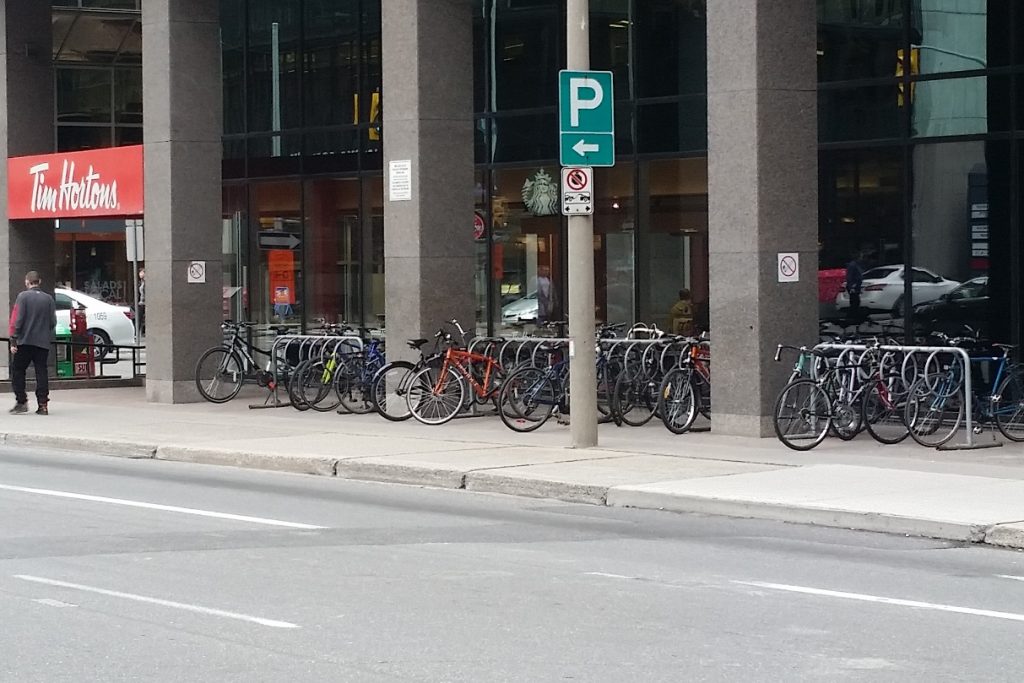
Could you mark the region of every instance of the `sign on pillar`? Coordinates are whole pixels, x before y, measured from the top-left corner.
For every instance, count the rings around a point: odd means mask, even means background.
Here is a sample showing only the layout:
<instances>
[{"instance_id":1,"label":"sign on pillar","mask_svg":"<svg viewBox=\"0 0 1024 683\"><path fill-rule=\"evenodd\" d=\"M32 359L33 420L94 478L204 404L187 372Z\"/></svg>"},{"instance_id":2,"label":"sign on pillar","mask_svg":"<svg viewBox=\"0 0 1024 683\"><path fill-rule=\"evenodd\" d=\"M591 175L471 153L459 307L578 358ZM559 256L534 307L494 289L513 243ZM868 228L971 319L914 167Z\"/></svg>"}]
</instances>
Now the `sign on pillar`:
<instances>
[{"instance_id":1,"label":"sign on pillar","mask_svg":"<svg viewBox=\"0 0 1024 683\"><path fill-rule=\"evenodd\" d=\"M567 216L574 215L593 215L593 169L588 167L568 167L562 169L562 213Z\"/></svg>"},{"instance_id":2,"label":"sign on pillar","mask_svg":"<svg viewBox=\"0 0 1024 683\"><path fill-rule=\"evenodd\" d=\"M605 71L585 71L561 70L559 76L560 162L562 166L587 166L608 167L615 165L614 105L613 73Z\"/></svg>"}]
</instances>

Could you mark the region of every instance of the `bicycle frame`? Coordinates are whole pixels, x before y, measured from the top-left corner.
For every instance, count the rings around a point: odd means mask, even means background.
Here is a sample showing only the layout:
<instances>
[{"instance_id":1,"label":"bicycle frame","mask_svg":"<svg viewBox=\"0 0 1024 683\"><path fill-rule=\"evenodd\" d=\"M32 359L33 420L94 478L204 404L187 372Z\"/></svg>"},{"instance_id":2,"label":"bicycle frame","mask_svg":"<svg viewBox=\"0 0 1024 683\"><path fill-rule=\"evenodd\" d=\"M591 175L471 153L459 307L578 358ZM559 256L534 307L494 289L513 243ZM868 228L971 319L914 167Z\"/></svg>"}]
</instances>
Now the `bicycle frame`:
<instances>
[{"instance_id":1,"label":"bicycle frame","mask_svg":"<svg viewBox=\"0 0 1024 683\"><path fill-rule=\"evenodd\" d=\"M500 366L494 358L488 355L456 349L448 349L445 354L444 360L433 390L435 394L440 394L447 379L448 372L454 369L466 380L470 388L478 398L484 399L488 398L498 391L501 387L491 386L492 373L496 373ZM477 382L472 372L472 363L484 363L484 368L483 384Z\"/></svg>"}]
</instances>

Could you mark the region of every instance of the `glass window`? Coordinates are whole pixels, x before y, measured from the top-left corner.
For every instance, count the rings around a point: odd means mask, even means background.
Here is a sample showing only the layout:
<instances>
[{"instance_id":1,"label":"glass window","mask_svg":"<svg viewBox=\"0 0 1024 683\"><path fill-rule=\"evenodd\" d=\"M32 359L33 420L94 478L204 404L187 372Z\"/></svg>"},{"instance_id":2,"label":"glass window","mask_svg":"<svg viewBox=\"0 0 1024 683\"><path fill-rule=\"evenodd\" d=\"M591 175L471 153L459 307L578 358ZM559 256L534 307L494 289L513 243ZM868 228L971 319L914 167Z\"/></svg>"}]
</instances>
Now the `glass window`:
<instances>
[{"instance_id":1,"label":"glass window","mask_svg":"<svg viewBox=\"0 0 1024 683\"><path fill-rule=\"evenodd\" d=\"M819 156L819 316L834 332L865 322L868 316L877 323L890 324L894 318L893 307L903 285L900 276L904 261L904 173L903 152L901 148L824 151ZM855 296L858 272L863 280L858 300Z\"/></svg>"},{"instance_id":2,"label":"glass window","mask_svg":"<svg viewBox=\"0 0 1024 683\"><path fill-rule=\"evenodd\" d=\"M818 75L821 82L891 77L896 75L904 38L904 0L818 0Z\"/></svg>"},{"instance_id":3,"label":"glass window","mask_svg":"<svg viewBox=\"0 0 1024 683\"><path fill-rule=\"evenodd\" d=\"M613 167L595 169L594 257L596 318L599 322L632 324L635 320L635 256L636 213L634 183L634 165L630 163L620 163Z\"/></svg>"},{"instance_id":4,"label":"glass window","mask_svg":"<svg viewBox=\"0 0 1024 683\"><path fill-rule=\"evenodd\" d=\"M643 0L634 3L636 44L635 68L636 78L636 97L643 98L705 93L707 85L706 30L707 0Z\"/></svg>"},{"instance_id":5,"label":"glass window","mask_svg":"<svg viewBox=\"0 0 1024 683\"><path fill-rule=\"evenodd\" d=\"M365 240L363 269L366 274L364 309L364 324L370 326L383 327L385 323L385 271L384 248L384 201L383 180L381 176L364 178L362 183L363 201L363 220Z\"/></svg>"},{"instance_id":6,"label":"glass window","mask_svg":"<svg viewBox=\"0 0 1024 683\"><path fill-rule=\"evenodd\" d=\"M223 306L222 313L225 319L240 320L249 320L249 309L248 270L246 258L248 233L246 229L248 217L247 188L241 185L230 185L223 188L222 240L223 296Z\"/></svg>"},{"instance_id":7,"label":"glass window","mask_svg":"<svg viewBox=\"0 0 1024 683\"><path fill-rule=\"evenodd\" d=\"M920 145L913 148L913 181L912 204L914 265L929 272L913 277L912 296L915 329L919 334L936 331L960 336L970 328L995 341L1008 341L1011 333L1007 313L1013 304L1010 284L1010 154L1009 143L979 141ZM995 283L989 290L992 297L948 297L962 284L980 278ZM926 277L933 272L938 277Z\"/></svg>"},{"instance_id":8,"label":"glass window","mask_svg":"<svg viewBox=\"0 0 1024 683\"><path fill-rule=\"evenodd\" d=\"M361 123L360 115L365 108L361 106L359 87L360 52L359 31L359 0L334 0L330 2L307 2L305 8L305 24L304 79L303 84L306 106L306 126Z\"/></svg>"},{"instance_id":9,"label":"glass window","mask_svg":"<svg viewBox=\"0 0 1024 683\"><path fill-rule=\"evenodd\" d=\"M554 159L559 155L558 123L556 112L545 114L510 116L500 116L491 120L492 152L494 162L505 162Z\"/></svg>"},{"instance_id":10,"label":"glass window","mask_svg":"<svg viewBox=\"0 0 1024 683\"><path fill-rule=\"evenodd\" d=\"M638 202L637 219L639 227L636 262L639 310L637 320L653 323L665 330L689 335L709 328L708 211L707 158L700 158L662 160L640 163L638 171ZM686 298L692 303L688 313L675 305Z\"/></svg>"},{"instance_id":11,"label":"glass window","mask_svg":"<svg viewBox=\"0 0 1024 683\"><path fill-rule=\"evenodd\" d=\"M818 89L818 100L819 142L831 142L897 139L903 137L905 126L905 98L902 85L895 82L891 84L839 89Z\"/></svg>"},{"instance_id":12,"label":"glass window","mask_svg":"<svg viewBox=\"0 0 1024 683\"><path fill-rule=\"evenodd\" d=\"M926 81L912 84L912 114L911 118L912 134L917 137L933 137L984 133L1007 129L1009 122L1009 77L996 76ZM989 102L994 103L992 110L999 113L995 116L989 117Z\"/></svg>"},{"instance_id":13,"label":"glass window","mask_svg":"<svg viewBox=\"0 0 1024 683\"><path fill-rule=\"evenodd\" d=\"M306 308L310 321L321 319L331 322L358 322L362 320L362 227L360 219L360 183L358 179L338 180L328 179L307 182L305 196L306 252L309 256L308 272L309 276L309 303Z\"/></svg>"},{"instance_id":14,"label":"glass window","mask_svg":"<svg viewBox=\"0 0 1024 683\"><path fill-rule=\"evenodd\" d=\"M282 130L301 126L301 102L299 66L299 41L301 25L300 0L276 0L272 2L248 3L248 38L249 42L248 63L249 131Z\"/></svg>"},{"instance_id":15,"label":"glass window","mask_svg":"<svg viewBox=\"0 0 1024 683\"><path fill-rule=\"evenodd\" d=\"M142 93L142 73L140 68L119 68L114 70L114 84L115 106L114 115L116 124L132 124L139 125L143 124Z\"/></svg>"},{"instance_id":16,"label":"glass window","mask_svg":"<svg viewBox=\"0 0 1024 683\"><path fill-rule=\"evenodd\" d=\"M631 0L606 0L590 4L590 68L594 70L611 71L614 75L614 85L616 100L629 99L633 89L630 80L630 38L632 33L633 21L630 11Z\"/></svg>"},{"instance_id":17,"label":"glass window","mask_svg":"<svg viewBox=\"0 0 1024 683\"><path fill-rule=\"evenodd\" d=\"M915 67L915 73L928 74L983 69L983 68L1008 65L1010 14L1010 0L958 0L954 3L947 0L912 0L912 13L911 48L918 63Z\"/></svg>"},{"instance_id":18,"label":"glass window","mask_svg":"<svg viewBox=\"0 0 1024 683\"><path fill-rule=\"evenodd\" d=\"M58 123L109 123L111 119L112 89L112 71L108 68L56 68L57 119Z\"/></svg>"},{"instance_id":19,"label":"glass window","mask_svg":"<svg viewBox=\"0 0 1024 683\"><path fill-rule=\"evenodd\" d=\"M112 132L110 126L57 126L57 151L66 152L103 148L112 146Z\"/></svg>"},{"instance_id":20,"label":"glass window","mask_svg":"<svg viewBox=\"0 0 1024 683\"><path fill-rule=\"evenodd\" d=\"M492 48L490 58L491 111L503 111L556 105L558 96L557 87L558 70L564 67L564 50L561 39L565 21L559 17L558 2L492 3L489 31L492 37Z\"/></svg>"},{"instance_id":21,"label":"glass window","mask_svg":"<svg viewBox=\"0 0 1024 683\"><path fill-rule=\"evenodd\" d=\"M251 259L255 276L249 281L254 290L250 294L252 320L266 324L284 324L301 326L304 303L302 297L304 292L302 250L288 237L292 236L301 244L302 235L301 212L301 185L296 182L270 182L251 185L251 214L253 225ZM268 238L276 238L272 243Z\"/></svg>"},{"instance_id":22,"label":"glass window","mask_svg":"<svg viewBox=\"0 0 1024 683\"><path fill-rule=\"evenodd\" d=\"M646 153L686 151L701 152L707 150L707 99L703 96L681 98L679 102L645 105L638 107L638 124L639 152Z\"/></svg>"},{"instance_id":23,"label":"glass window","mask_svg":"<svg viewBox=\"0 0 1024 683\"><path fill-rule=\"evenodd\" d=\"M559 167L532 167L497 171L493 173L492 215L493 253L492 277L501 302L500 308L492 309L496 331L503 333L533 330L539 322L564 319L564 292L561 217L559 213Z\"/></svg>"}]
</instances>

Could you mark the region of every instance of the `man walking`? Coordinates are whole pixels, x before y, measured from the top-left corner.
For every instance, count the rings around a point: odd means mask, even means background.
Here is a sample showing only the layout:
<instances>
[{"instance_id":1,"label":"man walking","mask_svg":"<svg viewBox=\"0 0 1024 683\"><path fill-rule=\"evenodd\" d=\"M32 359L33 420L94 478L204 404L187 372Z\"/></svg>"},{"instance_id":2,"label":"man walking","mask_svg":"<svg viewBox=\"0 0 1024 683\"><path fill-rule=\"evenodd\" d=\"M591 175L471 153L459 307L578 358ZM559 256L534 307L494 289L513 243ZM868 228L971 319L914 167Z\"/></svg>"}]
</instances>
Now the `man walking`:
<instances>
[{"instance_id":1,"label":"man walking","mask_svg":"<svg viewBox=\"0 0 1024 683\"><path fill-rule=\"evenodd\" d=\"M10 349L13 355L11 366L12 383L17 403L9 412L13 414L27 413L26 372L30 364L34 366L38 407L36 413L40 415L48 415L48 371L47 364L50 347L55 339L56 311L54 298L40 289L41 278L36 271L29 271L25 277L26 290L18 295L11 314L10 335Z\"/></svg>"}]
</instances>

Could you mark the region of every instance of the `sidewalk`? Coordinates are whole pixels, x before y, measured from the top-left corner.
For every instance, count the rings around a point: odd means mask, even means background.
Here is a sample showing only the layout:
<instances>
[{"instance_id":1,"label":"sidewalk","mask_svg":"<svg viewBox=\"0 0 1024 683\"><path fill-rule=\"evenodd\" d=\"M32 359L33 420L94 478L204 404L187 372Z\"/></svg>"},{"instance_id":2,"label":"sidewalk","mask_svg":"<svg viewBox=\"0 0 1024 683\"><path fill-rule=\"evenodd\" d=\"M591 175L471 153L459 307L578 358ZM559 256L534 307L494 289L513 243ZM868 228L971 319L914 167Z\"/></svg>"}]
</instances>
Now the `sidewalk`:
<instances>
[{"instance_id":1,"label":"sidewalk","mask_svg":"<svg viewBox=\"0 0 1024 683\"><path fill-rule=\"evenodd\" d=\"M79 450L118 456L192 462L566 500L585 503L771 519L1024 548L1024 443L983 450L938 452L909 443L884 448L864 435L849 443L831 439L809 453L792 452L773 439L750 439L701 433L673 436L658 422L639 429L601 425L599 449L570 449L569 428L553 421L531 434L513 433L493 417L459 419L440 427L427 427L416 422L390 423L375 415L358 416L296 411L290 407L250 411L249 402L261 403L264 395L252 390L228 404L155 405L144 402L144 388L54 391L49 417L0 415L0 436L6 446Z\"/></svg>"}]
</instances>

